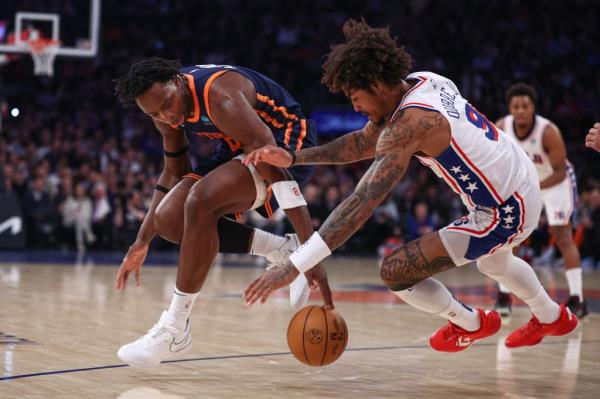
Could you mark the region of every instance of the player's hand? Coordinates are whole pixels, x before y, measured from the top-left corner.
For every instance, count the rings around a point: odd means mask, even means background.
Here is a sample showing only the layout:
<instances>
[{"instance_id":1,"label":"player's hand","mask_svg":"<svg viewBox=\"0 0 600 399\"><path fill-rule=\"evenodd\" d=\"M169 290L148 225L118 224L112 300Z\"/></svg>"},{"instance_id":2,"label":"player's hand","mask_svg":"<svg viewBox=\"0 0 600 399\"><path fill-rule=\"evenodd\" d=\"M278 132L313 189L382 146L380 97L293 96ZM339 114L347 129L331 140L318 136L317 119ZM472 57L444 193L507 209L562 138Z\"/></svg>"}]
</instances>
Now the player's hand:
<instances>
[{"instance_id":1,"label":"player's hand","mask_svg":"<svg viewBox=\"0 0 600 399\"><path fill-rule=\"evenodd\" d=\"M116 280L116 289L118 290L126 288L127 281L130 273L134 271L136 286L141 286L141 281L140 270L146 258L149 247L149 243L137 241L131 245L123 260L118 272Z\"/></svg>"},{"instance_id":2,"label":"player's hand","mask_svg":"<svg viewBox=\"0 0 600 399\"><path fill-rule=\"evenodd\" d=\"M292 157L290 153L281 147L270 145L265 146L253 151L247 155L243 161L244 165L250 165L248 164L256 165L260 162L262 162L278 167L286 168L291 166L292 162Z\"/></svg>"},{"instance_id":3,"label":"player's hand","mask_svg":"<svg viewBox=\"0 0 600 399\"><path fill-rule=\"evenodd\" d=\"M334 307L332 299L332 294L328 282L327 274L324 268L319 264L305 272L305 275L308 281L310 288L313 289L317 287L320 289L321 293L324 303L324 308L333 309Z\"/></svg>"},{"instance_id":4,"label":"player's hand","mask_svg":"<svg viewBox=\"0 0 600 399\"><path fill-rule=\"evenodd\" d=\"M249 284L244 293L245 306L249 307L260 299L260 303L265 303L267 299L271 294L275 290L288 285L295 280L299 273L297 269L288 260L288 262L276 264L270 267L259 277Z\"/></svg>"},{"instance_id":5,"label":"player's hand","mask_svg":"<svg viewBox=\"0 0 600 399\"><path fill-rule=\"evenodd\" d=\"M586 147L588 147L600 152L600 123L595 123L593 127L590 129L588 134L586 135L585 142Z\"/></svg>"}]
</instances>

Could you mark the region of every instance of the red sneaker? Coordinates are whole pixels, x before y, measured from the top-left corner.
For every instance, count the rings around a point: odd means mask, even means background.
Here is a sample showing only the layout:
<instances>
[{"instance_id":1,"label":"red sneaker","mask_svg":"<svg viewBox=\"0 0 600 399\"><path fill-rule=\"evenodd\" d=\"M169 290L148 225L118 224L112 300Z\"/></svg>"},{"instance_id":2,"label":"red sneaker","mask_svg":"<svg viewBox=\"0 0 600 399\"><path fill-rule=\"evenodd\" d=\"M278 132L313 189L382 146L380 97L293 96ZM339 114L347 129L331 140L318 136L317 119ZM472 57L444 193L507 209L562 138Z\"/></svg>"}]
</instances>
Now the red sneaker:
<instances>
[{"instance_id":1,"label":"red sneaker","mask_svg":"<svg viewBox=\"0 0 600 399\"><path fill-rule=\"evenodd\" d=\"M480 329L472 332L465 330L451 322L447 325L439 329L430 336L430 344L433 349L444 352L456 352L461 351L469 347L475 341L495 334L501 328L501 318L498 312L494 311L485 311L482 309L476 309L479 312L481 324Z\"/></svg>"},{"instance_id":2,"label":"red sneaker","mask_svg":"<svg viewBox=\"0 0 600 399\"><path fill-rule=\"evenodd\" d=\"M505 345L510 348L514 348L524 346L532 346L541 342L545 336L549 335L556 336L560 336L565 335L573 331L578 326L578 319L565 304L562 304L559 318L555 322L546 324L540 322L534 315L530 321L510 334L505 341Z\"/></svg>"}]
</instances>

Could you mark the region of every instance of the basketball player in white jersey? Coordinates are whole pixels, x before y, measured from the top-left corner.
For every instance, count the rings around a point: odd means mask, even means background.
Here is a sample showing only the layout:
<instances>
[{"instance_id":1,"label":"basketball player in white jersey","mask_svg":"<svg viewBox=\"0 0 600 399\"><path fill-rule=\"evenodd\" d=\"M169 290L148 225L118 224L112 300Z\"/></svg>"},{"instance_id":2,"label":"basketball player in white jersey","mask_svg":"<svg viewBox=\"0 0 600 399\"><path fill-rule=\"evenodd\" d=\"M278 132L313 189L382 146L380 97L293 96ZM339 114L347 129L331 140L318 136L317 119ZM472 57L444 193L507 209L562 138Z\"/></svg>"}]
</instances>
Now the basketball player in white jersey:
<instances>
[{"instance_id":1,"label":"basketball player in white jersey","mask_svg":"<svg viewBox=\"0 0 600 399\"><path fill-rule=\"evenodd\" d=\"M388 29L375 29L362 22L348 20L343 27L345 42L333 46L324 65L323 81L332 91L347 94L356 111L368 116L369 121L362 129L343 136L325 145L293 153L267 146L251 153L247 162L264 162L282 166L305 164L339 164L374 158L373 163L358 184L354 192L333 211L320 229L285 262L275 265L250 284L243 295L248 307L259 300L263 303L275 289L287 285L300 273L310 269L349 239L365 222L403 176L413 156L443 179L462 199L470 213L443 229L426 235L399 248L383 260L380 271L381 278L393 293L417 309L443 317L450 322L430 336L430 345L438 351L453 352L464 350L475 341L496 333L501 327L500 315L495 311L472 309L455 299L447 288L432 275L476 261L480 271L508 287L532 309L532 320L508 336L504 343L510 348L538 344L546 335L566 335L578 325L577 317L564 305L559 305L550 298L527 263L512 254L511 248L521 242L536 228L541 210L540 191L534 165L515 142L499 130L463 98L454 83L445 77L429 72L409 73L411 58L389 35Z\"/></svg>"},{"instance_id":2,"label":"basketball player in white jersey","mask_svg":"<svg viewBox=\"0 0 600 399\"><path fill-rule=\"evenodd\" d=\"M567 305L580 319L588 314L587 305L583 300L582 287L582 276L579 251L573 240L571 220L574 210L577 193L575 176L572 165L568 162L565 145L558 127L549 120L535 113L537 94L533 87L523 83L518 83L507 89L506 98L510 114L499 120L496 125L519 144L528 155L535 165L539 178L542 205L545 210L551 233L556 239L556 244L563 256L565 264L565 272L570 294ZM510 290L500 284L496 307L504 315L510 314L511 304Z\"/></svg>"},{"instance_id":3,"label":"basketball player in white jersey","mask_svg":"<svg viewBox=\"0 0 600 399\"><path fill-rule=\"evenodd\" d=\"M586 136L585 143L586 147L588 147L600 152L600 123L595 123L593 127L591 128Z\"/></svg>"}]
</instances>

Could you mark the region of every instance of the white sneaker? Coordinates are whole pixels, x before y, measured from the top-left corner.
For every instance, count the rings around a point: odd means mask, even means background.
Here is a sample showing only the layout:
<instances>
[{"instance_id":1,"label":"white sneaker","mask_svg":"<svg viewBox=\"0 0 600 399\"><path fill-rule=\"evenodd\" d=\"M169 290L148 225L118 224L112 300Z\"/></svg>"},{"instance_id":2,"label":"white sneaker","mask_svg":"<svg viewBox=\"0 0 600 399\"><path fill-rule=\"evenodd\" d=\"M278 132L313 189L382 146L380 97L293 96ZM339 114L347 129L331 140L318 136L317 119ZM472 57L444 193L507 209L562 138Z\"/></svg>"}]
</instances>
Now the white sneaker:
<instances>
[{"instance_id":1,"label":"white sneaker","mask_svg":"<svg viewBox=\"0 0 600 399\"><path fill-rule=\"evenodd\" d=\"M151 328L148 333L137 340L128 344L122 346L117 353L117 356L124 362L133 367L149 367L157 365L162 361L183 355L190 350L192 345L191 334L189 319L186 321L186 325L183 331L174 327L175 321L174 317L164 311L158 323Z\"/></svg>"},{"instance_id":2,"label":"white sneaker","mask_svg":"<svg viewBox=\"0 0 600 399\"><path fill-rule=\"evenodd\" d=\"M291 307L297 310L303 308L306 304L310 295L310 291L307 280L304 274L302 272L290 285L290 303ZM296 235L297 234L286 234L286 242L279 248L267 254L266 259L272 264L282 263L288 260L291 253L301 245Z\"/></svg>"}]
</instances>

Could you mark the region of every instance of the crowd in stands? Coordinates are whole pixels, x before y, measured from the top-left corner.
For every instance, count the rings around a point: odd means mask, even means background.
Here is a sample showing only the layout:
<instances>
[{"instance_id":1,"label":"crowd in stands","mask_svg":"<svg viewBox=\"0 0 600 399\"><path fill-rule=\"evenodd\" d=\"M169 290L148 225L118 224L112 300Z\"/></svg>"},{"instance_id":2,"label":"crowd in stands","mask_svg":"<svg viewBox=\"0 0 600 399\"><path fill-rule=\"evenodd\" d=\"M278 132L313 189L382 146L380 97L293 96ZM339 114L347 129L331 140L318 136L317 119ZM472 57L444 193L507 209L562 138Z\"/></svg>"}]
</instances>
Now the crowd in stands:
<instances>
[{"instance_id":1,"label":"crowd in stands","mask_svg":"<svg viewBox=\"0 0 600 399\"><path fill-rule=\"evenodd\" d=\"M287 88L302 104L306 114L323 105L349 106L345 97L330 94L319 82L322 62L330 44L340 38L340 27L348 17L363 18L373 26L387 26L414 58L413 70L431 70L454 79L464 96L493 121L506 113L504 92L514 81L533 83L539 94L538 112L556 122L564 135L570 160L575 164L580 192L577 223L583 255L600 262L600 157L583 146L583 139L591 123L600 118L600 48L597 44L597 22L600 17L600 4L589 1L555 1L551 7L542 1L474 1L449 2L440 0L384 1L296 1L291 5L277 2L232 0L213 2L162 0L103 1L100 52L96 59L57 58L54 78L33 78L31 60L25 55L0 68L0 111L2 120L0 140L0 164L4 177L4 189L19 197L26 218L28 248L55 248L123 250L132 243L154 190L163 159L160 137L147 117L136 109L123 109L113 96L113 79L125 73L131 64L149 55L180 59L184 64L205 63L242 65L261 71ZM419 164L414 162L407 174L367 224L340 250L346 253L371 255L384 252L446 224L465 213L459 199L447 186ZM369 163L363 162L339 167L320 166L304 190L316 229L339 203L350 194ZM282 233L289 228L281 220L265 221L254 215L243 220ZM77 12L81 2L74 0L51 2L25 1L32 10L43 3ZM192 150L194 158L210 154L212 145L209 141ZM11 3L0 12L0 18L11 19L17 6ZM170 244L157 240L156 248L174 248ZM13 106L21 109L18 117L9 116ZM540 252L548 240L541 239Z\"/></svg>"}]
</instances>

